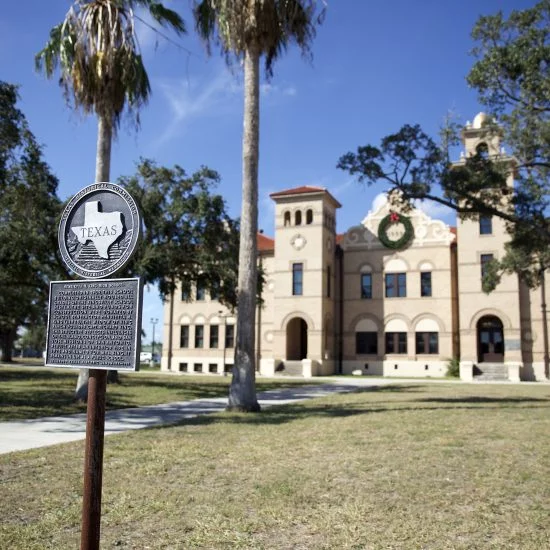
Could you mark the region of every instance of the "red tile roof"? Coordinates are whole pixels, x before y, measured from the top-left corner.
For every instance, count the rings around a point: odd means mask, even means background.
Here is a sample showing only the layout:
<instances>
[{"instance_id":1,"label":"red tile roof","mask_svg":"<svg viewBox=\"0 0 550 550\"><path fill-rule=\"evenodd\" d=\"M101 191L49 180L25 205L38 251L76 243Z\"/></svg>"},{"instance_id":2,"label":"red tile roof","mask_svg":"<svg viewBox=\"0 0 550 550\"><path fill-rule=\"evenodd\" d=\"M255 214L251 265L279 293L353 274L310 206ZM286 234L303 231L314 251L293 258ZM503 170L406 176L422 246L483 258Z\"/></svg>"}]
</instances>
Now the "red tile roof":
<instances>
[{"instance_id":1,"label":"red tile roof","mask_svg":"<svg viewBox=\"0 0 550 550\"><path fill-rule=\"evenodd\" d=\"M277 197L281 196L303 194L312 193L316 193L326 191L325 188L310 186L302 186L300 187L294 188L281 191L270 194L270 197Z\"/></svg>"},{"instance_id":2,"label":"red tile roof","mask_svg":"<svg viewBox=\"0 0 550 550\"><path fill-rule=\"evenodd\" d=\"M257 244L258 252L274 251L275 246L275 240L262 234L258 232L257 237Z\"/></svg>"}]
</instances>

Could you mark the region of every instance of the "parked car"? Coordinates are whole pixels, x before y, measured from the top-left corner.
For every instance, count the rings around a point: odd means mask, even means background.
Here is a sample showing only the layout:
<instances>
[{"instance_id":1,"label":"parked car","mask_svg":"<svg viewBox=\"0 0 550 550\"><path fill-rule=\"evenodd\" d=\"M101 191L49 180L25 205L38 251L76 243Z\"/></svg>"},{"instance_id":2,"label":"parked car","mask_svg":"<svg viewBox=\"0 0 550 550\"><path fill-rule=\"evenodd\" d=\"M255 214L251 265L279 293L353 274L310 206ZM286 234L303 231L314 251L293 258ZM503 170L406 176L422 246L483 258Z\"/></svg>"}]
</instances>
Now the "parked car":
<instances>
[{"instance_id":1,"label":"parked car","mask_svg":"<svg viewBox=\"0 0 550 550\"><path fill-rule=\"evenodd\" d=\"M140 363L156 363L160 362L160 358L159 354L150 352L140 352Z\"/></svg>"}]
</instances>

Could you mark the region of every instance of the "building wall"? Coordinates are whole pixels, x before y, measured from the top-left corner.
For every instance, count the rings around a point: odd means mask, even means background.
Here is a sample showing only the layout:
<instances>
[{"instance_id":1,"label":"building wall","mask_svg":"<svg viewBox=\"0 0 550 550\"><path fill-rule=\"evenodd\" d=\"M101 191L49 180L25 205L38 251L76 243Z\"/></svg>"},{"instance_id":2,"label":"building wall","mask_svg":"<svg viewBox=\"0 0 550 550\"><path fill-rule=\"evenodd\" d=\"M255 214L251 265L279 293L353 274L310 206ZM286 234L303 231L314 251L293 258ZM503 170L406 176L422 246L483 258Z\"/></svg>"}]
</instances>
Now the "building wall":
<instances>
[{"instance_id":1,"label":"building wall","mask_svg":"<svg viewBox=\"0 0 550 550\"><path fill-rule=\"evenodd\" d=\"M343 299L343 353L342 372L347 373L356 372L389 376L442 376L446 374L447 363L453 352L453 326L451 288L451 243L455 238L449 227L417 210L406 213L413 225L415 237L407 248L397 251L385 247L378 239L378 225L392 210L387 202L377 211L369 213L361 225L350 229L345 235L342 246L344 250L343 287L345 291ZM357 332L377 332L377 353L359 355L356 345ZM386 297L386 274L390 277L399 273L404 274L406 281L406 296ZM416 332L437 332L437 353L417 353ZM406 353L387 353L385 332L406 332ZM372 297L362 297L361 281L363 274L369 274L372 282ZM431 296L421 296L421 273L431 274Z\"/></svg>"}]
</instances>

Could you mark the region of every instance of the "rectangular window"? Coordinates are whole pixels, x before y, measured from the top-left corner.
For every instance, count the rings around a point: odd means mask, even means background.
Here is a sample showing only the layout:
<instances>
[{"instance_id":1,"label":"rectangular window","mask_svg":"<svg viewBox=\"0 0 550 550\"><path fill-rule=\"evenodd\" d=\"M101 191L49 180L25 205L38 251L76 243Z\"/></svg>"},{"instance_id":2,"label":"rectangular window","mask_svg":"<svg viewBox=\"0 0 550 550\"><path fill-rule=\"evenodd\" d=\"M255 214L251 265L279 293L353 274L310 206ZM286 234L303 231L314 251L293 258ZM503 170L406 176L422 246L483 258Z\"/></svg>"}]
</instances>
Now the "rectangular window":
<instances>
[{"instance_id":1,"label":"rectangular window","mask_svg":"<svg viewBox=\"0 0 550 550\"><path fill-rule=\"evenodd\" d=\"M188 302L190 300L190 296L189 289L187 288L182 288L181 295L181 300L184 301Z\"/></svg>"},{"instance_id":2,"label":"rectangular window","mask_svg":"<svg viewBox=\"0 0 550 550\"><path fill-rule=\"evenodd\" d=\"M491 235L492 233L492 217L487 215L480 215L479 218L479 231L480 235Z\"/></svg>"},{"instance_id":3,"label":"rectangular window","mask_svg":"<svg viewBox=\"0 0 550 550\"><path fill-rule=\"evenodd\" d=\"M196 325L195 328L195 348L200 348L204 347L204 325Z\"/></svg>"},{"instance_id":4,"label":"rectangular window","mask_svg":"<svg viewBox=\"0 0 550 550\"><path fill-rule=\"evenodd\" d=\"M398 297L406 297L406 273L391 273L385 275L386 291L385 295L387 298Z\"/></svg>"},{"instance_id":5,"label":"rectangular window","mask_svg":"<svg viewBox=\"0 0 550 550\"><path fill-rule=\"evenodd\" d=\"M216 280L212 283L210 291L210 296L212 300L218 300L220 296L220 292L221 284L219 280Z\"/></svg>"},{"instance_id":6,"label":"rectangular window","mask_svg":"<svg viewBox=\"0 0 550 550\"><path fill-rule=\"evenodd\" d=\"M372 276L369 272L361 275L361 299L372 299Z\"/></svg>"},{"instance_id":7,"label":"rectangular window","mask_svg":"<svg viewBox=\"0 0 550 550\"><path fill-rule=\"evenodd\" d=\"M194 363L194 367L193 368L194 372L202 372L202 363Z\"/></svg>"},{"instance_id":8,"label":"rectangular window","mask_svg":"<svg viewBox=\"0 0 550 550\"><path fill-rule=\"evenodd\" d=\"M210 328L210 338L209 347L212 349L217 349L219 346L219 326L217 325L211 325Z\"/></svg>"},{"instance_id":9,"label":"rectangular window","mask_svg":"<svg viewBox=\"0 0 550 550\"><path fill-rule=\"evenodd\" d=\"M421 297L428 297L432 296L432 272L421 272L420 276L421 292Z\"/></svg>"},{"instance_id":10,"label":"rectangular window","mask_svg":"<svg viewBox=\"0 0 550 550\"><path fill-rule=\"evenodd\" d=\"M234 325L226 325L225 330L225 347L228 348L233 348L234 346Z\"/></svg>"},{"instance_id":11,"label":"rectangular window","mask_svg":"<svg viewBox=\"0 0 550 550\"><path fill-rule=\"evenodd\" d=\"M480 258L481 270L481 277L483 278L486 272L487 266L488 263L493 260L494 257L493 254L481 254Z\"/></svg>"},{"instance_id":12,"label":"rectangular window","mask_svg":"<svg viewBox=\"0 0 550 550\"><path fill-rule=\"evenodd\" d=\"M416 354L438 354L438 332L416 332Z\"/></svg>"},{"instance_id":13,"label":"rectangular window","mask_svg":"<svg viewBox=\"0 0 550 550\"><path fill-rule=\"evenodd\" d=\"M208 367L208 372L211 373L217 373L217 364L215 363L210 363Z\"/></svg>"},{"instance_id":14,"label":"rectangular window","mask_svg":"<svg viewBox=\"0 0 550 550\"><path fill-rule=\"evenodd\" d=\"M294 263L292 267L292 294L296 296L297 295L303 295L303 263Z\"/></svg>"},{"instance_id":15,"label":"rectangular window","mask_svg":"<svg viewBox=\"0 0 550 550\"><path fill-rule=\"evenodd\" d=\"M206 292L206 285L204 279L200 278L197 279L196 288L196 300L199 301L203 301L205 300Z\"/></svg>"},{"instance_id":16,"label":"rectangular window","mask_svg":"<svg viewBox=\"0 0 550 550\"><path fill-rule=\"evenodd\" d=\"M407 332L385 332L386 354L407 354Z\"/></svg>"},{"instance_id":17,"label":"rectangular window","mask_svg":"<svg viewBox=\"0 0 550 550\"><path fill-rule=\"evenodd\" d=\"M356 354L368 354L375 355L378 353L377 344L377 332L356 332Z\"/></svg>"},{"instance_id":18,"label":"rectangular window","mask_svg":"<svg viewBox=\"0 0 550 550\"><path fill-rule=\"evenodd\" d=\"M330 299L331 293L331 269L330 265L328 266L327 267L327 297L329 297Z\"/></svg>"},{"instance_id":19,"label":"rectangular window","mask_svg":"<svg viewBox=\"0 0 550 550\"><path fill-rule=\"evenodd\" d=\"M189 346L189 326L187 325L181 325L180 330L180 348L188 348Z\"/></svg>"},{"instance_id":20,"label":"rectangular window","mask_svg":"<svg viewBox=\"0 0 550 550\"><path fill-rule=\"evenodd\" d=\"M188 372L188 363L184 362L180 363L179 364L179 371L182 372Z\"/></svg>"}]
</instances>

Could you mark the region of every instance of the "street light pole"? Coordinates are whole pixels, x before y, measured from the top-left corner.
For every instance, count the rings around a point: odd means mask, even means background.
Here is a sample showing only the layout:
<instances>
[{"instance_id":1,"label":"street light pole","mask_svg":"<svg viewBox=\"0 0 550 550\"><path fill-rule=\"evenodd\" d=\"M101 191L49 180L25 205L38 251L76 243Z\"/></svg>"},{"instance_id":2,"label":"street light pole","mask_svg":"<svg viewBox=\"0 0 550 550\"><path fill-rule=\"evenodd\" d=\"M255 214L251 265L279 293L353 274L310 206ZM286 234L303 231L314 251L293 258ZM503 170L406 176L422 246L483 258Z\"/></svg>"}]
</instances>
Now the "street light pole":
<instances>
[{"instance_id":1,"label":"street light pole","mask_svg":"<svg viewBox=\"0 0 550 550\"><path fill-rule=\"evenodd\" d=\"M158 318L151 318L150 321L152 325L153 329L152 330L152 353L151 362L154 363L155 342L155 327L158 322Z\"/></svg>"}]
</instances>

